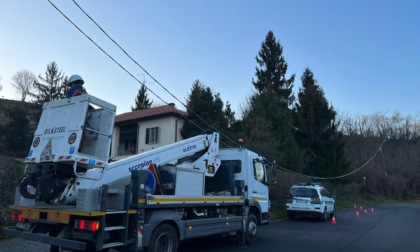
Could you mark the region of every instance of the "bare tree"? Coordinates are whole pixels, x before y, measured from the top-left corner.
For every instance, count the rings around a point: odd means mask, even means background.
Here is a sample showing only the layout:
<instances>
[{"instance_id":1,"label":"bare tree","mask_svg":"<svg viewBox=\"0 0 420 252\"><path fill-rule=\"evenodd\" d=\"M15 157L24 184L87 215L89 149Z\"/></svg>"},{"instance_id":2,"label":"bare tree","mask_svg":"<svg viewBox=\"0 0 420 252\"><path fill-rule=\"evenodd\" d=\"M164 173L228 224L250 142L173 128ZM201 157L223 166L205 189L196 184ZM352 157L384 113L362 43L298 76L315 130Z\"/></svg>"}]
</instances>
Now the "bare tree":
<instances>
[{"instance_id":1,"label":"bare tree","mask_svg":"<svg viewBox=\"0 0 420 252\"><path fill-rule=\"evenodd\" d=\"M31 72L27 70L23 70L16 72L16 74L12 77L13 83L12 81L12 85L15 89L17 93L21 95L21 101L25 101L27 96L30 94L34 86L33 85L36 79L36 75Z\"/></svg>"}]
</instances>

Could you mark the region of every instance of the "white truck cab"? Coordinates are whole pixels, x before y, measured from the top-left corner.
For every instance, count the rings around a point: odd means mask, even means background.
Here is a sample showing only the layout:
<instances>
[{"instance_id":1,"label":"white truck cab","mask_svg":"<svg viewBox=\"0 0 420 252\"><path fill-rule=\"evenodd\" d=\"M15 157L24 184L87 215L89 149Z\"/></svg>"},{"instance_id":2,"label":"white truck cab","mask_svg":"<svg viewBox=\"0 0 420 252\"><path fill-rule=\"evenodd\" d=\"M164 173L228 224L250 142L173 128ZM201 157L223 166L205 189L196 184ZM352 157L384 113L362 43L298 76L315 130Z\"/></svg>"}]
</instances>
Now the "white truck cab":
<instances>
[{"instance_id":1,"label":"white truck cab","mask_svg":"<svg viewBox=\"0 0 420 252\"><path fill-rule=\"evenodd\" d=\"M247 181L248 192L247 199L251 205L255 205L263 213L260 218L261 223L268 223L269 219L268 212L269 214L269 204L270 206L268 188L266 163L262 157L255 153L246 149L240 150L234 148L232 149L222 149L218 157L225 162L235 163L234 181Z\"/></svg>"}]
</instances>

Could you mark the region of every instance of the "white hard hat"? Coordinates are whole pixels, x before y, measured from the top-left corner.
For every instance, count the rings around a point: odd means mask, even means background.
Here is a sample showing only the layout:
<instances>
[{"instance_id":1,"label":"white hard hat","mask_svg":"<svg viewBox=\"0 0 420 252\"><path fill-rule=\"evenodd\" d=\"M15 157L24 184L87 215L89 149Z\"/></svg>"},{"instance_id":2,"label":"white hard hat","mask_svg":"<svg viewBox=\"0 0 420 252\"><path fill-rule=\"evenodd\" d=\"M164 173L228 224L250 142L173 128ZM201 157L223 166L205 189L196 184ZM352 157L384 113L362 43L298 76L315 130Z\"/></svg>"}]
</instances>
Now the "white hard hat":
<instances>
[{"instance_id":1,"label":"white hard hat","mask_svg":"<svg viewBox=\"0 0 420 252\"><path fill-rule=\"evenodd\" d=\"M80 76L76 74L71 76L70 76L68 80L68 85L79 84L83 85L84 83L84 81L81 76Z\"/></svg>"}]
</instances>

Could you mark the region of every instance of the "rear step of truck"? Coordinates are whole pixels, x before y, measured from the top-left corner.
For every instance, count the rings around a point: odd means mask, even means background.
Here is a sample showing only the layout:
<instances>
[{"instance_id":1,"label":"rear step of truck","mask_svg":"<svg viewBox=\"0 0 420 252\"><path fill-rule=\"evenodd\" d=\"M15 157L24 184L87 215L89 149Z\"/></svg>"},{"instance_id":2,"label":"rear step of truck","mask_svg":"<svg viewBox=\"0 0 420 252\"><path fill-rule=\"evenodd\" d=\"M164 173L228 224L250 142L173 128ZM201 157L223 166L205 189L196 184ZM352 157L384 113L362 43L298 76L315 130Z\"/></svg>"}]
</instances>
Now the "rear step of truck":
<instances>
[{"instance_id":1,"label":"rear step of truck","mask_svg":"<svg viewBox=\"0 0 420 252\"><path fill-rule=\"evenodd\" d=\"M103 249L124 246L135 243L135 239L127 239L128 234L127 223L129 216L129 212L125 211L107 211L105 217L104 215L105 223L103 229L103 233L108 232L110 237L115 238L106 243L105 242L102 246ZM110 219L112 219L112 226L108 224Z\"/></svg>"},{"instance_id":2,"label":"rear step of truck","mask_svg":"<svg viewBox=\"0 0 420 252\"><path fill-rule=\"evenodd\" d=\"M136 238L132 235L130 231L133 227L130 228L130 218L136 218L136 210L129 210L129 196L132 190L126 185L124 196L124 210L115 210L107 209L105 216L102 217L102 225L101 230L100 228L98 237L104 237L104 233L108 233L110 238L107 242L102 244L102 249L105 249L130 245L136 243ZM102 189L104 193L103 195L108 195L113 193L113 191L108 189L106 185ZM105 208L108 198L102 197L101 207ZM131 223L137 223L135 221Z\"/></svg>"},{"instance_id":3,"label":"rear step of truck","mask_svg":"<svg viewBox=\"0 0 420 252\"><path fill-rule=\"evenodd\" d=\"M103 230L105 231L109 231L120 230L126 228L123 226L110 226L112 227L107 227Z\"/></svg>"},{"instance_id":4,"label":"rear step of truck","mask_svg":"<svg viewBox=\"0 0 420 252\"><path fill-rule=\"evenodd\" d=\"M103 244L103 249L115 247L122 246L125 244L121 242L114 242L112 243Z\"/></svg>"}]
</instances>

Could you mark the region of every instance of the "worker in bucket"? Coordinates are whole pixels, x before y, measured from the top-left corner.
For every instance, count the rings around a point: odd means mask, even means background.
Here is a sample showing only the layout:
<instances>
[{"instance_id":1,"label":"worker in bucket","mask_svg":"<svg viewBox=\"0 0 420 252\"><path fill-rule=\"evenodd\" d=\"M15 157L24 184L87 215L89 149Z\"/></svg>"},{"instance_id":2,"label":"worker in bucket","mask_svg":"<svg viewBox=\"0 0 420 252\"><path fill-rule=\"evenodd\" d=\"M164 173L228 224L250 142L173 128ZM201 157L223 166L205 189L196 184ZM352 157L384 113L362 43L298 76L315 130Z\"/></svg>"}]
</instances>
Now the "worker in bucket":
<instances>
[{"instance_id":1,"label":"worker in bucket","mask_svg":"<svg viewBox=\"0 0 420 252\"><path fill-rule=\"evenodd\" d=\"M67 98L84 94L88 94L87 93L84 87L83 88L84 81L81 76L80 76L76 74L71 76L70 76L68 80L68 85L70 88L67 93Z\"/></svg>"}]
</instances>

